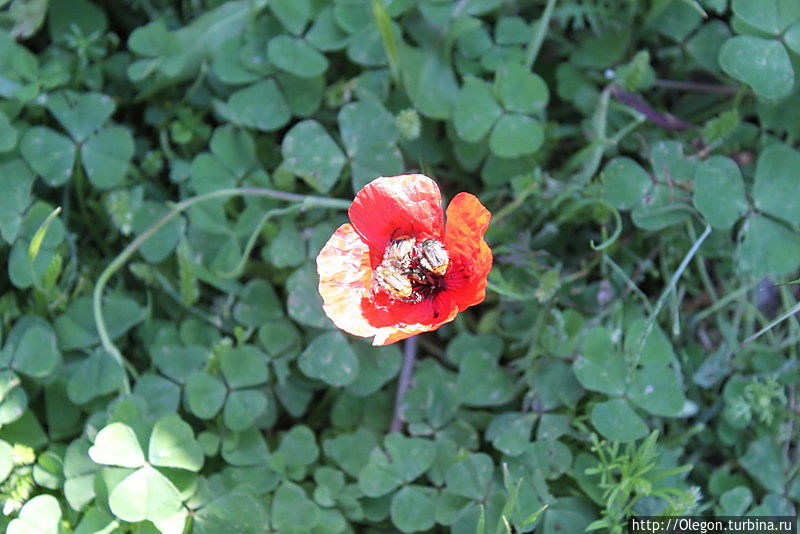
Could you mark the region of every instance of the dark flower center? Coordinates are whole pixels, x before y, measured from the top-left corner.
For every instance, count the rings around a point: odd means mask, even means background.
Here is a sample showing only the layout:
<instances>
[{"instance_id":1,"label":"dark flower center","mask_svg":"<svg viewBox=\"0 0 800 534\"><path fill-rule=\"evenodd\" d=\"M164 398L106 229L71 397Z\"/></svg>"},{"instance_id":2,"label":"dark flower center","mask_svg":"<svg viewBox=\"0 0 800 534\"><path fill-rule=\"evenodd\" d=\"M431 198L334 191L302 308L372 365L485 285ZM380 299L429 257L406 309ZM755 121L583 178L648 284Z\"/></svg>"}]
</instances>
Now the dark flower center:
<instances>
[{"instance_id":1,"label":"dark flower center","mask_svg":"<svg viewBox=\"0 0 800 534\"><path fill-rule=\"evenodd\" d=\"M427 239L417 242L413 237L400 237L391 241L386 248L381 262L373 271L373 290L384 291L393 299L414 303L435 297L445 286L445 276L450 265L449 256L443 244L435 239Z\"/></svg>"}]
</instances>

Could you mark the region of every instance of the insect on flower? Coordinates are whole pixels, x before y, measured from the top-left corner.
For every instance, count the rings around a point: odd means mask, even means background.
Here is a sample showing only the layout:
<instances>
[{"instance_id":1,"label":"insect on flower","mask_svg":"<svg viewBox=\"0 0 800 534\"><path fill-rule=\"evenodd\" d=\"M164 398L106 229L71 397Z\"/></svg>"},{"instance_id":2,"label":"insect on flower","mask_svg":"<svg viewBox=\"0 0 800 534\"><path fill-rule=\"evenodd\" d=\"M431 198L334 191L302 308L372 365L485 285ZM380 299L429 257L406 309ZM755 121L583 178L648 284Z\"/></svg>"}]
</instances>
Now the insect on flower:
<instances>
[{"instance_id":1,"label":"insect on flower","mask_svg":"<svg viewBox=\"0 0 800 534\"><path fill-rule=\"evenodd\" d=\"M423 174L377 178L358 192L349 210L350 222L339 227L323 248L317 259L317 269L320 276L319 288L325 312L338 327L355 335L374 338L373 345L389 344L422 332L433 330L454 319L459 312L483 301L488 273L492 265L491 250L483 239L491 214L474 195L462 192L453 198L446 211L446 225L443 217L440 191L434 181Z\"/></svg>"}]
</instances>

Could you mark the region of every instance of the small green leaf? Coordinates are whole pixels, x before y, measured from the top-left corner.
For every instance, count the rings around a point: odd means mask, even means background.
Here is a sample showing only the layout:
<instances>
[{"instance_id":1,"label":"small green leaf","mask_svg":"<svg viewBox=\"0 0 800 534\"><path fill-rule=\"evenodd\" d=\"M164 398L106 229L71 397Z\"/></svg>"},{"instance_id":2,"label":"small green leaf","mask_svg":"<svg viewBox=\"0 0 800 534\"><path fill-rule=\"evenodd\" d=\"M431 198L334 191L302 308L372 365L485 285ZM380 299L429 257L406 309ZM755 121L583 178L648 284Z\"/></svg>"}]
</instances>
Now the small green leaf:
<instances>
[{"instance_id":1,"label":"small green leaf","mask_svg":"<svg viewBox=\"0 0 800 534\"><path fill-rule=\"evenodd\" d=\"M739 167L729 158L721 156L714 156L698 165L695 174L694 204L713 228L729 229L747 209L747 202L745 196L744 185Z\"/></svg>"},{"instance_id":2,"label":"small green leaf","mask_svg":"<svg viewBox=\"0 0 800 534\"><path fill-rule=\"evenodd\" d=\"M664 416L677 416L682 410L686 401L680 379L674 370L669 367L655 364L657 365L646 365L635 371L627 388L627 396L634 403L652 414Z\"/></svg>"},{"instance_id":3,"label":"small green leaf","mask_svg":"<svg viewBox=\"0 0 800 534\"><path fill-rule=\"evenodd\" d=\"M753 496L751 490L746 486L738 486L727 491L720 496L719 501L721 507L725 515L738 516L743 516L747 511L753 501Z\"/></svg>"},{"instance_id":4,"label":"small green leaf","mask_svg":"<svg viewBox=\"0 0 800 534\"><path fill-rule=\"evenodd\" d=\"M392 144L398 140L399 134L394 116L389 113L381 103L373 99L365 100L344 105L337 116L343 141L347 149L348 155L352 156L357 153L375 146L383 146Z\"/></svg>"},{"instance_id":5,"label":"small green leaf","mask_svg":"<svg viewBox=\"0 0 800 534\"><path fill-rule=\"evenodd\" d=\"M396 433L391 433L384 440L386 452L376 448L370 452L368 464L358 473L359 486L366 495L372 497L379 497L392 491L404 482L412 482L430 468L435 458L436 448L434 442L420 438L407 438Z\"/></svg>"},{"instance_id":6,"label":"small green leaf","mask_svg":"<svg viewBox=\"0 0 800 534\"><path fill-rule=\"evenodd\" d=\"M737 266L742 272L754 277L782 275L792 272L800 265L800 234L772 219L759 215L747 217L741 230L743 237L736 254L737 258Z\"/></svg>"},{"instance_id":7,"label":"small green leaf","mask_svg":"<svg viewBox=\"0 0 800 534\"><path fill-rule=\"evenodd\" d=\"M169 518L179 511L181 506L181 497L175 485L160 472L149 465L145 465L124 478L118 485L111 490L109 497L109 506L114 515L125 521L132 522L137 522L148 520L154 521Z\"/></svg>"},{"instance_id":8,"label":"small green leaf","mask_svg":"<svg viewBox=\"0 0 800 534\"><path fill-rule=\"evenodd\" d=\"M519 457L519 461L532 473L539 471L548 479L552 480L557 478L564 474L569 468L572 462L572 454L569 448L558 440L546 440L528 444L526 449L523 455Z\"/></svg>"},{"instance_id":9,"label":"small green leaf","mask_svg":"<svg viewBox=\"0 0 800 534\"><path fill-rule=\"evenodd\" d=\"M319 122L312 120L306 120L295 125L285 135L281 147L284 160L283 165L288 171L299 176L320 193L326 193L335 185L345 164L345 159L344 155L339 147Z\"/></svg>"},{"instance_id":10,"label":"small green leaf","mask_svg":"<svg viewBox=\"0 0 800 534\"><path fill-rule=\"evenodd\" d=\"M159 263L171 255L178 243L184 227L184 219L180 216L173 218L154 233L139 247L139 252L149 263ZM170 211L167 207L152 201L146 201L134 212L132 224L133 228L137 235L141 235L157 222Z\"/></svg>"},{"instance_id":11,"label":"small green leaf","mask_svg":"<svg viewBox=\"0 0 800 534\"><path fill-rule=\"evenodd\" d=\"M292 114L298 117L307 117L312 115L320 108L326 90L325 79L323 75L309 78L301 77L285 72L279 72L276 77L280 89Z\"/></svg>"},{"instance_id":12,"label":"small green leaf","mask_svg":"<svg viewBox=\"0 0 800 534\"><path fill-rule=\"evenodd\" d=\"M639 362L644 365L654 364L667 366L676 360L674 351L671 343L662 329L657 325L652 328L647 337L641 351ZM630 322L627 327L625 333L624 348L625 354L632 359L639 347L641 336L645 327L646 323L645 319L637 319Z\"/></svg>"},{"instance_id":13,"label":"small green leaf","mask_svg":"<svg viewBox=\"0 0 800 534\"><path fill-rule=\"evenodd\" d=\"M269 60L282 70L303 78L310 78L321 75L328 69L328 61L323 55L312 47L303 39L286 35L280 35L270 40L267 50Z\"/></svg>"},{"instance_id":14,"label":"small green leaf","mask_svg":"<svg viewBox=\"0 0 800 534\"><path fill-rule=\"evenodd\" d=\"M498 367L493 356L484 352L469 352L460 363L457 384L458 396L462 403L471 406L494 406L501 405L509 401L515 394L514 384L510 376L503 370Z\"/></svg>"},{"instance_id":15,"label":"small green leaf","mask_svg":"<svg viewBox=\"0 0 800 534\"><path fill-rule=\"evenodd\" d=\"M95 398L118 390L123 382L125 375L124 371L117 361L102 348L98 348L76 366L75 371L69 379L67 386L67 395L72 402L79 405L84 404Z\"/></svg>"},{"instance_id":16,"label":"small green leaf","mask_svg":"<svg viewBox=\"0 0 800 534\"><path fill-rule=\"evenodd\" d=\"M180 43L177 37L172 33L167 30L166 25L163 19L159 19L136 28L130 35L128 42L128 48L132 51L141 56L157 57L158 56L169 56L177 54L180 50Z\"/></svg>"},{"instance_id":17,"label":"small green leaf","mask_svg":"<svg viewBox=\"0 0 800 534\"><path fill-rule=\"evenodd\" d=\"M740 115L736 109L732 109L721 113L717 116L709 120L703 125L702 136L704 143L711 146L717 146L734 134L741 124Z\"/></svg>"},{"instance_id":18,"label":"small green leaf","mask_svg":"<svg viewBox=\"0 0 800 534\"><path fill-rule=\"evenodd\" d=\"M776 144L768 147L761 152L758 159L753 190L753 196L757 208L794 224L800 224L800 196L786 193L790 191L794 191L800 182L800 153L784 144Z\"/></svg>"},{"instance_id":19,"label":"small green leaf","mask_svg":"<svg viewBox=\"0 0 800 534\"><path fill-rule=\"evenodd\" d=\"M278 233L269 244L269 256L273 265L279 268L296 267L303 263L306 258L306 245L305 240L301 233L293 221L282 224Z\"/></svg>"},{"instance_id":20,"label":"small green leaf","mask_svg":"<svg viewBox=\"0 0 800 534\"><path fill-rule=\"evenodd\" d=\"M346 386L355 380L359 372L359 365L358 360L352 348L345 337L341 332L336 331L322 334L313 340L300 357L298 362L301 370L306 376L319 379L333 386Z\"/></svg>"},{"instance_id":21,"label":"small green leaf","mask_svg":"<svg viewBox=\"0 0 800 534\"><path fill-rule=\"evenodd\" d=\"M464 459L453 464L448 470L445 477L447 489L451 493L475 500L482 500L487 494L494 470L494 466L491 457L482 453L476 453L468 456Z\"/></svg>"},{"instance_id":22,"label":"small green leaf","mask_svg":"<svg viewBox=\"0 0 800 534\"><path fill-rule=\"evenodd\" d=\"M58 215L62 211L60 206L54 209L44 220L34 234L30 242L28 249L28 257L30 262L32 263L36 260L42 245L43 241L52 222Z\"/></svg>"},{"instance_id":23,"label":"small green leaf","mask_svg":"<svg viewBox=\"0 0 800 534\"><path fill-rule=\"evenodd\" d=\"M497 88L500 99L506 111L514 113L531 114L542 111L548 103L549 97L549 91L543 79L518 63L510 63L497 72Z\"/></svg>"},{"instance_id":24,"label":"small green leaf","mask_svg":"<svg viewBox=\"0 0 800 534\"><path fill-rule=\"evenodd\" d=\"M62 315L56 319L54 326L58 339L60 349L64 351L87 348L99 343L99 339L92 309L92 298L83 296L73 300ZM144 319L145 310L134 300L125 296L112 294L105 297L102 302L108 334L111 339L117 339L135 325Z\"/></svg>"},{"instance_id":25,"label":"small green leaf","mask_svg":"<svg viewBox=\"0 0 800 534\"><path fill-rule=\"evenodd\" d=\"M11 150L16 147L18 139L18 134L17 129L12 126L6 114L0 111L0 153L12 151Z\"/></svg>"},{"instance_id":26,"label":"small green leaf","mask_svg":"<svg viewBox=\"0 0 800 534\"><path fill-rule=\"evenodd\" d=\"M225 104L217 103L218 111L236 125L257 129L262 131L269 132L279 129L289 121L291 114L287 104L275 81L270 78L233 93Z\"/></svg>"},{"instance_id":27,"label":"small green leaf","mask_svg":"<svg viewBox=\"0 0 800 534\"><path fill-rule=\"evenodd\" d=\"M778 99L786 97L791 93L794 83L794 71L787 50L779 41L760 38L747 35L740 35L728 39L721 48L719 56L720 65L727 74L751 86L757 95L766 99Z\"/></svg>"},{"instance_id":28,"label":"small green leaf","mask_svg":"<svg viewBox=\"0 0 800 534\"><path fill-rule=\"evenodd\" d=\"M796 53L800 53L800 20L789 28L784 35L784 41L787 47L792 51Z\"/></svg>"},{"instance_id":29,"label":"small green leaf","mask_svg":"<svg viewBox=\"0 0 800 534\"><path fill-rule=\"evenodd\" d=\"M255 389L244 389L242 390L235 390L229 393L223 411L223 420L226 427L236 432L241 432L251 427L255 422L266 410L268 406L268 402L263 392Z\"/></svg>"},{"instance_id":30,"label":"small green leaf","mask_svg":"<svg viewBox=\"0 0 800 534\"><path fill-rule=\"evenodd\" d=\"M68 92L60 92L48 96L47 106L61 124L70 134L75 142L82 143L101 127L114 111L116 107L113 99L106 95L95 93L76 94Z\"/></svg>"},{"instance_id":31,"label":"small green leaf","mask_svg":"<svg viewBox=\"0 0 800 534\"><path fill-rule=\"evenodd\" d=\"M50 327L45 328L41 326L34 326L27 329L20 340L15 350L12 362L12 368L21 374L37 378L45 378L53 372L61 360L61 355L57 347L55 335Z\"/></svg>"},{"instance_id":32,"label":"small green leaf","mask_svg":"<svg viewBox=\"0 0 800 534\"><path fill-rule=\"evenodd\" d=\"M299 486L290 482L285 482L276 490L271 509L271 518L272 526L279 531L285 531L289 527L301 528L307 531L315 526L319 519L320 511L316 504L307 497L304 490Z\"/></svg>"},{"instance_id":33,"label":"small green leaf","mask_svg":"<svg viewBox=\"0 0 800 534\"><path fill-rule=\"evenodd\" d=\"M430 118L445 120L449 119L452 113L454 101L459 89L451 65L449 55L443 50L431 48L416 48L400 43L399 52L401 71L406 89L410 98L420 113Z\"/></svg>"},{"instance_id":34,"label":"small green leaf","mask_svg":"<svg viewBox=\"0 0 800 534\"><path fill-rule=\"evenodd\" d=\"M226 433L223 438L222 447L222 456L225 461L234 466L252 466L262 464L267 461L269 457L269 453L266 442L261 431L252 426L244 431L236 433Z\"/></svg>"},{"instance_id":35,"label":"small green leaf","mask_svg":"<svg viewBox=\"0 0 800 534\"><path fill-rule=\"evenodd\" d=\"M778 493L784 492L786 482L785 467L782 461L783 456L778 443L768 437L762 437L750 443L746 452L741 458L741 464L747 472L767 490Z\"/></svg>"},{"instance_id":36,"label":"small green leaf","mask_svg":"<svg viewBox=\"0 0 800 534\"><path fill-rule=\"evenodd\" d=\"M198 371L189 376L186 382L186 396L189 408L193 414L202 419L209 419L213 417L222 409L227 392L226 386L218 377L202 371Z\"/></svg>"},{"instance_id":37,"label":"small green leaf","mask_svg":"<svg viewBox=\"0 0 800 534\"><path fill-rule=\"evenodd\" d=\"M617 398L596 404L591 412L591 419L594 426L606 438L622 442L632 441L644 437L648 434L648 428L644 421L640 418L625 400L621 398Z\"/></svg>"},{"instance_id":38,"label":"small green leaf","mask_svg":"<svg viewBox=\"0 0 800 534\"><path fill-rule=\"evenodd\" d=\"M100 430L96 436L94 444L89 450L89 455L93 461L100 464L136 468L145 464L145 457L136 435L131 427L118 421L109 425Z\"/></svg>"},{"instance_id":39,"label":"small green leaf","mask_svg":"<svg viewBox=\"0 0 800 534\"><path fill-rule=\"evenodd\" d=\"M219 356L220 367L225 380L229 388L244 388L265 383L269 378L269 371L267 365L267 356L253 345L241 345L237 347L227 347L222 350Z\"/></svg>"},{"instance_id":40,"label":"small green leaf","mask_svg":"<svg viewBox=\"0 0 800 534\"><path fill-rule=\"evenodd\" d=\"M502 114L502 110L495 98L489 85L485 81L468 76L455 102L453 117L453 125L459 137L465 141L472 143L477 142L484 138L495 122Z\"/></svg>"},{"instance_id":41,"label":"small green leaf","mask_svg":"<svg viewBox=\"0 0 800 534\"><path fill-rule=\"evenodd\" d=\"M193 429L176 414L164 416L157 421L153 428L149 443L148 459L152 466L170 467L198 471L203 467L203 449L195 439Z\"/></svg>"},{"instance_id":42,"label":"small green leaf","mask_svg":"<svg viewBox=\"0 0 800 534\"><path fill-rule=\"evenodd\" d=\"M315 435L311 429L304 425L296 425L282 437L278 450L283 456L288 467L304 467L313 464L317 459L319 455L319 449L316 443L316 439Z\"/></svg>"},{"instance_id":43,"label":"small green leaf","mask_svg":"<svg viewBox=\"0 0 800 534\"><path fill-rule=\"evenodd\" d=\"M81 146L81 160L90 182L99 189L108 189L120 184L126 176L131 159L134 153L134 143L132 135L127 128L119 127L110 127L102 130L92 137Z\"/></svg>"},{"instance_id":44,"label":"small green leaf","mask_svg":"<svg viewBox=\"0 0 800 534\"><path fill-rule=\"evenodd\" d=\"M586 333L583 343L582 352L573 362L572 367L576 377L584 388L610 395L620 395L624 392L627 371L624 356L621 350L615 347L613 340L613 334L610 330L600 327L594 327Z\"/></svg>"},{"instance_id":45,"label":"small green leaf","mask_svg":"<svg viewBox=\"0 0 800 534\"><path fill-rule=\"evenodd\" d=\"M26 164L20 159L13 159L0 165L0 175L7 178L2 181L4 193L0 198L0 234L7 243L12 244L16 239L21 227L24 213L32 201L31 192L35 177Z\"/></svg>"},{"instance_id":46,"label":"small green leaf","mask_svg":"<svg viewBox=\"0 0 800 534\"><path fill-rule=\"evenodd\" d=\"M347 386L347 391L358 396L366 396L374 393L398 374L402 361L402 356L399 349L395 345L378 347L361 344L352 345L358 358L359 364L359 372L356 380Z\"/></svg>"},{"instance_id":47,"label":"small green leaf","mask_svg":"<svg viewBox=\"0 0 800 534\"><path fill-rule=\"evenodd\" d=\"M21 140L20 150L27 163L37 174L41 175L44 181L52 187L62 185L72 176L76 154L76 148L71 140L49 128L37 126L28 130Z\"/></svg>"},{"instance_id":48,"label":"small green leaf","mask_svg":"<svg viewBox=\"0 0 800 534\"><path fill-rule=\"evenodd\" d=\"M22 387L20 379L18 375L12 371L8 370L0 370L0 424L5 425L16 421L23 415L28 404L28 398L24 388Z\"/></svg>"},{"instance_id":49,"label":"small green leaf","mask_svg":"<svg viewBox=\"0 0 800 534\"><path fill-rule=\"evenodd\" d=\"M523 452L530 441L532 428L536 418L535 414L528 414L516 412L507 412L494 417L486 431L486 439L491 441L494 447L508 456L517 456Z\"/></svg>"},{"instance_id":50,"label":"small green leaf","mask_svg":"<svg viewBox=\"0 0 800 534\"><path fill-rule=\"evenodd\" d=\"M289 276L286 282L286 289L288 293L287 310L290 317L301 324L308 326L327 329L332 327L332 324L323 311L321 298L318 291L319 277L312 264L306 263Z\"/></svg>"},{"instance_id":51,"label":"small green leaf","mask_svg":"<svg viewBox=\"0 0 800 534\"><path fill-rule=\"evenodd\" d=\"M195 534L218 534L222 532L235 532L239 534L259 534L263 533L268 522L268 518L260 499L256 499L251 493L244 489L237 489L213 500L195 513L194 530Z\"/></svg>"},{"instance_id":52,"label":"small green leaf","mask_svg":"<svg viewBox=\"0 0 800 534\"><path fill-rule=\"evenodd\" d=\"M691 212L685 204L676 199L673 188L665 184L658 184L648 191L637 206L632 210L632 220L637 227L646 230L661 230L669 226L678 224L690 217Z\"/></svg>"},{"instance_id":53,"label":"small green leaf","mask_svg":"<svg viewBox=\"0 0 800 534\"><path fill-rule=\"evenodd\" d=\"M735 15L750 25L762 31L775 35L782 33L788 26L800 18L800 5L793 0L762 0L758 3L747 0L733 0L731 6Z\"/></svg>"},{"instance_id":54,"label":"small green leaf","mask_svg":"<svg viewBox=\"0 0 800 534\"><path fill-rule=\"evenodd\" d=\"M384 146L377 145L363 149L355 153L351 162L352 182L353 190L359 190L374 179L377 176L394 176L402 173L405 168L401 152L397 146L393 144Z\"/></svg>"},{"instance_id":55,"label":"small green leaf","mask_svg":"<svg viewBox=\"0 0 800 534\"><path fill-rule=\"evenodd\" d=\"M686 43L686 48L690 55L701 65L706 69L712 72L719 72L720 68L719 61L719 53L724 43L731 35L731 31L728 24L720 20L711 20L710 22L703 24L700 28Z\"/></svg>"},{"instance_id":56,"label":"small green leaf","mask_svg":"<svg viewBox=\"0 0 800 534\"><path fill-rule=\"evenodd\" d=\"M70 0L70 2L49 5L47 12L48 17L47 24L50 36L55 41L62 44L69 34L87 36L94 34L103 35L108 28L108 19L104 10L95 3L88 0Z\"/></svg>"},{"instance_id":57,"label":"small green leaf","mask_svg":"<svg viewBox=\"0 0 800 534\"><path fill-rule=\"evenodd\" d=\"M648 191L652 188L653 182L643 168L632 159L625 157L617 157L607 163L603 171L604 197L614 206L621 209L630 209L637 205Z\"/></svg>"},{"instance_id":58,"label":"small green leaf","mask_svg":"<svg viewBox=\"0 0 800 534\"><path fill-rule=\"evenodd\" d=\"M405 533L427 531L434 526L437 498L437 493L434 488L415 485L410 485L404 487L393 496L390 510L392 522L399 530Z\"/></svg>"},{"instance_id":59,"label":"small green leaf","mask_svg":"<svg viewBox=\"0 0 800 534\"><path fill-rule=\"evenodd\" d=\"M269 5L272 12L285 28L291 33L295 35L301 34L311 15L311 4L309 0L272 0Z\"/></svg>"},{"instance_id":60,"label":"small green leaf","mask_svg":"<svg viewBox=\"0 0 800 534\"><path fill-rule=\"evenodd\" d=\"M493 127L489 140L490 149L496 155L503 158L513 158L533 153L540 148L544 141L544 129L538 120L524 115L506 114L501 117Z\"/></svg>"},{"instance_id":61,"label":"small green leaf","mask_svg":"<svg viewBox=\"0 0 800 534\"><path fill-rule=\"evenodd\" d=\"M305 38L315 47L321 51L328 51L339 50L345 47L349 39L349 35L339 26L335 20L333 6L327 4L315 17L311 29L306 33ZM341 7L342 3L336 3L337 8Z\"/></svg>"},{"instance_id":62,"label":"small green leaf","mask_svg":"<svg viewBox=\"0 0 800 534\"><path fill-rule=\"evenodd\" d=\"M366 464L371 451L378 445L377 440L372 432L363 427L359 427L356 431L350 434L342 434L324 441L323 446L326 456L331 458L340 467L348 474L353 477L358 477L359 473Z\"/></svg>"},{"instance_id":63,"label":"small green leaf","mask_svg":"<svg viewBox=\"0 0 800 534\"><path fill-rule=\"evenodd\" d=\"M26 502L20 511L18 517L10 522L8 526L7 534L59 534L61 531L60 524L62 513L57 499L51 495L44 494L35 497Z\"/></svg>"}]
</instances>

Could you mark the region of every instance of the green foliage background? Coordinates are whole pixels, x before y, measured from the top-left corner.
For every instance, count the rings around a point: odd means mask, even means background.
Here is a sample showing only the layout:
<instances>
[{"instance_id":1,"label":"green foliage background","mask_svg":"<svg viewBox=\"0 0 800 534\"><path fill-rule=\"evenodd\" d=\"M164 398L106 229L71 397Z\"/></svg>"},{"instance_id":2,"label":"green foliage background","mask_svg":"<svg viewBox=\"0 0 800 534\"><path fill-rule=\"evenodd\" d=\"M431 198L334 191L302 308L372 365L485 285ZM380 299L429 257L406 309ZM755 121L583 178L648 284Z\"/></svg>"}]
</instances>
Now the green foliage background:
<instances>
[{"instance_id":1,"label":"green foliage background","mask_svg":"<svg viewBox=\"0 0 800 534\"><path fill-rule=\"evenodd\" d=\"M621 532L628 514L793 515L800 500L797 385L800 332L795 284L800 264L800 107L800 4L792 0L91 0L0 0L0 240L5 278L0 303L0 527L11 533L335 533L356 532L550 533ZM322 312L313 259L345 215L354 192L375 177L421 170L437 180L447 198L464 189L478 195L495 215L487 238L496 256L486 301L436 332L422 336L412 386L402 406L406 432L388 435L402 345L377 348L337 331Z\"/></svg>"}]
</instances>

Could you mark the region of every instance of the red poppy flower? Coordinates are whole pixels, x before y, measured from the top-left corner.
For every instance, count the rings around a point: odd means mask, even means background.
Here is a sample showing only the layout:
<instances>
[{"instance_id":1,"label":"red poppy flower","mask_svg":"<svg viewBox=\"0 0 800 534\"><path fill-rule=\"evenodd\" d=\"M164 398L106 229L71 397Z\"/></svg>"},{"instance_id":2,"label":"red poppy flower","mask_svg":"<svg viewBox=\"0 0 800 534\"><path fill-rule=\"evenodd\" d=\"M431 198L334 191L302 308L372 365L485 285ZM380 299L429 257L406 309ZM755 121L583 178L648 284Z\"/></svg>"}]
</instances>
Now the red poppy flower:
<instances>
[{"instance_id":1,"label":"red poppy flower","mask_svg":"<svg viewBox=\"0 0 800 534\"><path fill-rule=\"evenodd\" d=\"M373 345L386 345L422 332L433 330L454 319L459 312L484 300L487 277L492 265L491 250L483 239L491 214L473 194L465 193L456 194L446 210L447 224L444 224L440 191L435 182L422 174L377 178L358 192L349 210L350 223L339 227L317 257L317 269L320 276L319 290L323 300L325 313L340 328L352 334L365 337L374 336Z\"/></svg>"}]
</instances>

